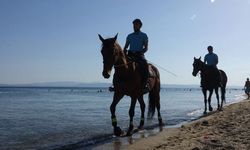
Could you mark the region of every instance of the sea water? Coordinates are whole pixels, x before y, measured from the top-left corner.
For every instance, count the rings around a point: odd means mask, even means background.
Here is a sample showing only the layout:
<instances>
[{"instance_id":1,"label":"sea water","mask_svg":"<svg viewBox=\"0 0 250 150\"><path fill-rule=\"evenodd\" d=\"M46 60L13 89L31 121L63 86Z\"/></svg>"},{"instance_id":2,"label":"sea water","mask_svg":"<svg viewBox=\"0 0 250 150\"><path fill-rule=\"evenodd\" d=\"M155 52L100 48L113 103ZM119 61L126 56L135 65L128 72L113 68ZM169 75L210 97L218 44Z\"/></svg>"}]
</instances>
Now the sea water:
<instances>
[{"instance_id":1,"label":"sea water","mask_svg":"<svg viewBox=\"0 0 250 150\"><path fill-rule=\"evenodd\" d=\"M40 88L34 87L0 87L0 149L57 149L64 148L71 145L79 145L76 147L87 147L96 145L107 140L111 140L114 138L113 134L113 129L111 124L110 105L112 101L113 93L108 91L107 88L56 88L44 87ZM188 122L201 116L204 109L204 104L202 92L198 86L171 86L162 89L160 94L161 100L161 112L163 120L166 126L172 126L177 125L183 122ZM116 107L116 113L118 124L122 129L126 130L129 124L129 117L128 113L130 104L130 98L125 96ZM226 103L232 103L242 99L243 91L239 88L228 87L226 95ZM134 125L139 125L140 115L140 107L138 102L135 109ZM156 114L152 121L145 120L145 128L149 128L157 126L157 116ZM212 106L217 110L217 101L214 94L212 100ZM146 94L144 98L146 105L146 116L148 99Z\"/></svg>"}]
</instances>

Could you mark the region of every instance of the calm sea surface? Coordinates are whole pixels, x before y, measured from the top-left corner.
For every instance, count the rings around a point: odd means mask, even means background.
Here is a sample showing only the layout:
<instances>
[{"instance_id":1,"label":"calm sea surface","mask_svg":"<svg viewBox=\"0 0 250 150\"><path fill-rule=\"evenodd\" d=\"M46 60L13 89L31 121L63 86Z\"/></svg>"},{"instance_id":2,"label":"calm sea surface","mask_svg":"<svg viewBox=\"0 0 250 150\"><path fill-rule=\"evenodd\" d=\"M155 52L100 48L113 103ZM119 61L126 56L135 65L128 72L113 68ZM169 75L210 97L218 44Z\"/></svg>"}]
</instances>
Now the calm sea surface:
<instances>
[{"instance_id":1,"label":"calm sea surface","mask_svg":"<svg viewBox=\"0 0 250 150\"><path fill-rule=\"evenodd\" d=\"M112 134L113 130L111 125L110 112L109 108L112 101L113 93L108 92L106 88L13 88L2 88L0 90L0 149L59 149L69 145L79 144L83 147L92 146L109 139L114 138ZM182 87L174 87L162 88L161 93L161 112L164 123L168 126L177 125L183 122L190 121L202 115L204 105L203 102L203 97L199 87ZM116 111L119 126L123 129L126 129L129 123L129 119L128 112L130 104L130 97L124 97L117 106ZM236 88L232 88L228 87L226 97L228 103L236 102L242 99L243 90ZM135 125L139 125L140 111L139 105L137 102L134 119ZM156 115L153 120L144 122L146 127L153 127L158 124ZM214 94L212 100L214 110L218 106ZM143 97L147 105L147 94Z\"/></svg>"}]
</instances>

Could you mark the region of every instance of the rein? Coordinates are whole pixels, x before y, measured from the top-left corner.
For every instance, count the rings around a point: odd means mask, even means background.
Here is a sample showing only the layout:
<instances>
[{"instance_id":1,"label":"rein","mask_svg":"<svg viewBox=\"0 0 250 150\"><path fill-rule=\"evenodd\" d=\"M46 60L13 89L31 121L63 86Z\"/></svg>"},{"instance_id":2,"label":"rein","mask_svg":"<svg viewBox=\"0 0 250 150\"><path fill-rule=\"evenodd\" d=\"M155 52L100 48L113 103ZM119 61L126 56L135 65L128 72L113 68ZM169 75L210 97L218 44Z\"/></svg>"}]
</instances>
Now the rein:
<instances>
[{"instance_id":1,"label":"rein","mask_svg":"<svg viewBox=\"0 0 250 150\"><path fill-rule=\"evenodd\" d=\"M114 68L116 69L117 68L122 68L123 67L128 68L128 65L133 63L133 61L129 61L129 62L122 64L114 64Z\"/></svg>"},{"instance_id":2,"label":"rein","mask_svg":"<svg viewBox=\"0 0 250 150\"><path fill-rule=\"evenodd\" d=\"M126 64L120 64L114 65L114 68L118 68L125 67L127 68L129 66L126 66L132 62L130 62Z\"/></svg>"}]
</instances>

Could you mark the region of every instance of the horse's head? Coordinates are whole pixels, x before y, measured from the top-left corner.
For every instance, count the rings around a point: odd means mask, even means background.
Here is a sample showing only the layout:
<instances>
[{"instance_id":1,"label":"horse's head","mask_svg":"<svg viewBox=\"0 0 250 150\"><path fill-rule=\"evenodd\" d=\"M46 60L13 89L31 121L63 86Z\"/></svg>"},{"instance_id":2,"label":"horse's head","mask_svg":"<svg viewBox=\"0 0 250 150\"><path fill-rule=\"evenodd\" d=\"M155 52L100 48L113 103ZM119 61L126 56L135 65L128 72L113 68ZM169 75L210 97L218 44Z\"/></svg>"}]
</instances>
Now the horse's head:
<instances>
[{"instance_id":1,"label":"horse's head","mask_svg":"<svg viewBox=\"0 0 250 150\"><path fill-rule=\"evenodd\" d=\"M117 51L116 49L116 45L115 42L116 44L117 35L113 38L104 39L101 35L98 34L99 38L102 42L102 47L101 51L103 58L103 70L102 74L104 78L108 78L110 77L112 68L115 63L116 59L116 55Z\"/></svg>"},{"instance_id":2,"label":"horse's head","mask_svg":"<svg viewBox=\"0 0 250 150\"><path fill-rule=\"evenodd\" d=\"M201 71L202 67L204 63L201 61L201 57L197 59L197 58L194 57L193 68L193 70L192 75L195 76L196 76L199 71Z\"/></svg>"}]
</instances>

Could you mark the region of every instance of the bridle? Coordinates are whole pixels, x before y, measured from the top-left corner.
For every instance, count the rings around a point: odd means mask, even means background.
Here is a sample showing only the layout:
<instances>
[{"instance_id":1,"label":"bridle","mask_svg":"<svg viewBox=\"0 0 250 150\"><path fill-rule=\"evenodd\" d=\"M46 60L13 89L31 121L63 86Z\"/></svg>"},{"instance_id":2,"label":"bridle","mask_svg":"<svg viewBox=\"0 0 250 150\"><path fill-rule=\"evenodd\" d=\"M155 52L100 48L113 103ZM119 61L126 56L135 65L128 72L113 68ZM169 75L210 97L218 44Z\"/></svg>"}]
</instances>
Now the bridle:
<instances>
[{"instance_id":1,"label":"bridle","mask_svg":"<svg viewBox=\"0 0 250 150\"><path fill-rule=\"evenodd\" d=\"M104 65L113 66L114 66L115 69L124 67L127 68L128 66L127 65L133 62L131 62L121 64L117 64L119 58L118 55L115 55L118 53L115 45L112 49L113 53L114 61L113 65L108 64L104 59L103 63Z\"/></svg>"},{"instance_id":2,"label":"bridle","mask_svg":"<svg viewBox=\"0 0 250 150\"><path fill-rule=\"evenodd\" d=\"M201 75L204 69L203 64L204 66L203 62L198 59L194 61L196 61L197 62L193 64L194 68L193 73L195 70L196 76L200 70L201 73Z\"/></svg>"}]
</instances>

